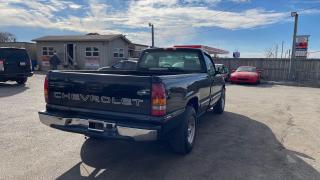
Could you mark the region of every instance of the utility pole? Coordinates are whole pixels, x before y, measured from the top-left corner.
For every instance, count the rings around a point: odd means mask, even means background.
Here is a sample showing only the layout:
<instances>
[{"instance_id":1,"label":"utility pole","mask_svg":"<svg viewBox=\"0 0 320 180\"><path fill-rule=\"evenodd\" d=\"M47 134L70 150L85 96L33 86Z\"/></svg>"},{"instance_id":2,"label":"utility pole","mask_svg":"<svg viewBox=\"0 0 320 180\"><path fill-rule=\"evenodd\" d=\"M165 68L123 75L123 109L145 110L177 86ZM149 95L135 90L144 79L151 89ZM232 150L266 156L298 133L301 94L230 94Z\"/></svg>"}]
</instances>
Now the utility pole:
<instances>
[{"instance_id":1,"label":"utility pole","mask_svg":"<svg viewBox=\"0 0 320 180\"><path fill-rule=\"evenodd\" d=\"M151 23L149 23L149 27L151 27L152 39L152 46L150 47L154 48L154 25Z\"/></svg>"},{"instance_id":2,"label":"utility pole","mask_svg":"<svg viewBox=\"0 0 320 180\"><path fill-rule=\"evenodd\" d=\"M276 44L275 53L275 59L279 58L278 57L278 44Z\"/></svg>"},{"instance_id":3,"label":"utility pole","mask_svg":"<svg viewBox=\"0 0 320 180\"><path fill-rule=\"evenodd\" d=\"M296 51L296 47L295 49L296 43L297 30L298 26L298 16L299 16L297 12L291 12L291 17L292 17L296 18L294 20L294 28L293 41L291 55L290 61L290 65L289 72L290 78L293 78L292 73L292 63L295 59L296 55L295 57Z\"/></svg>"},{"instance_id":4,"label":"utility pole","mask_svg":"<svg viewBox=\"0 0 320 180\"><path fill-rule=\"evenodd\" d=\"M284 45L284 41L282 41L281 54L281 60L283 57L283 51Z\"/></svg>"},{"instance_id":5,"label":"utility pole","mask_svg":"<svg viewBox=\"0 0 320 180\"><path fill-rule=\"evenodd\" d=\"M289 49L288 52L288 57L290 60L291 56L291 49Z\"/></svg>"},{"instance_id":6,"label":"utility pole","mask_svg":"<svg viewBox=\"0 0 320 180\"><path fill-rule=\"evenodd\" d=\"M284 58L288 57L287 56L287 49L286 52L284 54Z\"/></svg>"}]
</instances>

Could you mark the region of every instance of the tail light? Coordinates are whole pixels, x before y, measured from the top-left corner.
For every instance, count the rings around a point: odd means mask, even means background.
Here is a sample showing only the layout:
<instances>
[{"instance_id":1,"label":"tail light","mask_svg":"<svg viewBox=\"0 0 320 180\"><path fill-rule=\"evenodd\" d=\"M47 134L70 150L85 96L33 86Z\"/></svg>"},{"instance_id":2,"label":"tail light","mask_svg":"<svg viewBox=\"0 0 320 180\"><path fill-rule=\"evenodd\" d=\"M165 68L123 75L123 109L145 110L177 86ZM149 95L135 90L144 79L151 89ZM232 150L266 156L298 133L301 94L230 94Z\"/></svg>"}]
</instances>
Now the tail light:
<instances>
[{"instance_id":1,"label":"tail light","mask_svg":"<svg viewBox=\"0 0 320 180\"><path fill-rule=\"evenodd\" d=\"M4 71L4 67L5 61L2 59L0 59L0 71Z\"/></svg>"},{"instance_id":2,"label":"tail light","mask_svg":"<svg viewBox=\"0 0 320 180\"><path fill-rule=\"evenodd\" d=\"M49 86L48 77L49 76L46 76L44 83L44 92L45 102L48 103Z\"/></svg>"},{"instance_id":3,"label":"tail light","mask_svg":"<svg viewBox=\"0 0 320 180\"><path fill-rule=\"evenodd\" d=\"M162 116L166 114L166 97L165 88L163 84L161 83L154 83L156 84L152 84L152 108L151 115L156 116Z\"/></svg>"}]
</instances>

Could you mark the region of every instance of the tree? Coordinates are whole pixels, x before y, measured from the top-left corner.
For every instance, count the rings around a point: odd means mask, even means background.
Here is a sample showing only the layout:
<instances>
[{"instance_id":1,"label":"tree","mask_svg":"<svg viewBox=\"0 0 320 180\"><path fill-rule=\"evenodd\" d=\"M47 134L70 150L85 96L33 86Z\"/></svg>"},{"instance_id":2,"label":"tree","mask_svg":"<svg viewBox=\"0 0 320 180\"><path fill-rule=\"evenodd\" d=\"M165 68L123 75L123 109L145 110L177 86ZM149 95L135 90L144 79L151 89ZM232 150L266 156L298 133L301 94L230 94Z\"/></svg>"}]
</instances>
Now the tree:
<instances>
[{"instance_id":1,"label":"tree","mask_svg":"<svg viewBox=\"0 0 320 180\"><path fill-rule=\"evenodd\" d=\"M265 57L268 58L278 58L278 44L274 44L272 47L268 48L265 49Z\"/></svg>"},{"instance_id":2,"label":"tree","mask_svg":"<svg viewBox=\"0 0 320 180\"><path fill-rule=\"evenodd\" d=\"M265 50L265 54L266 58L274 58L274 49L272 48L266 48Z\"/></svg>"},{"instance_id":3,"label":"tree","mask_svg":"<svg viewBox=\"0 0 320 180\"><path fill-rule=\"evenodd\" d=\"M16 36L15 35L8 32L0 32L0 42L16 42Z\"/></svg>"}]
</instances>

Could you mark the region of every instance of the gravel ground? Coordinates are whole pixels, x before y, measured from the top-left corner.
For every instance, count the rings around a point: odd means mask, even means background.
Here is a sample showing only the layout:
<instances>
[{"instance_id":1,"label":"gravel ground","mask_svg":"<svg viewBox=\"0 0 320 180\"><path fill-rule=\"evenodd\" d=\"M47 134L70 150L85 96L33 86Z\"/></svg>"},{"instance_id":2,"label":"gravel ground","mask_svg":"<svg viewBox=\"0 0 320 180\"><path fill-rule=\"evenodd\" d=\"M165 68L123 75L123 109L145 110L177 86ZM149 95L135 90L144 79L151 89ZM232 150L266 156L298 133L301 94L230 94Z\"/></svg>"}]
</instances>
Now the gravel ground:
<instances>
[{"instance_id":1,"label":"gravel ground","mask_svg":"<svg viewBox=\"0 0 320 180\"><path fill-rule=\"evenodd\" d=\"M25 86L18 86L13 83L0 83L0 179L45 179L156 179L224 179L228 180L237 179L253 180L262 179L268 180L273 179L320 179L320 137L319 133L320 121L320 90L315 88L284 86L268 84L256 86L232 85L227 85L227 103L226 112L222 115L215 115L210 112L200 119L196 145L191 154L184 156L173 154L166 145L158 143L139 143L107 140L103 141L86 139L81 135L64 132L50 128L40 123L37 115L37 111L44 109L43 90L44 75L34 75Z\"/></svg>"}]
</instances>

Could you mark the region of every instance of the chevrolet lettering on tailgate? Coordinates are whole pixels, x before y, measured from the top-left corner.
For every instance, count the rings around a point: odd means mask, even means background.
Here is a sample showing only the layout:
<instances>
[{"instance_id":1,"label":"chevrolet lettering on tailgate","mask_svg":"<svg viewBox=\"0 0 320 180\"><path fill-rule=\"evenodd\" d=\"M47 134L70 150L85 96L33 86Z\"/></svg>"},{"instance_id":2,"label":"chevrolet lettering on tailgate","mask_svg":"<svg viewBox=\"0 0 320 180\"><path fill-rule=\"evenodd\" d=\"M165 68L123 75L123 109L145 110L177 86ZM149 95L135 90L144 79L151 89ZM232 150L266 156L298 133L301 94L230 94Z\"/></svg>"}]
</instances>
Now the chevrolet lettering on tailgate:
<instances>
[{"instance_id":1,"label":"chevrolet lettering on tailgate","mask_svg":"<svg viewBox=\"0 0 320 180\"><path fill-rule=\"evenodd\" d=\"M131 106L135 106L139 107L142 102L143 104L143 100L139 99L123 98L118 98L105 96L89 95L73 93L54 92L53 91L54 97L54 98L59 99L63 99L77 101L87 102L98 103L109 104L120 105Z\"/></svg>"}]
</instances>

